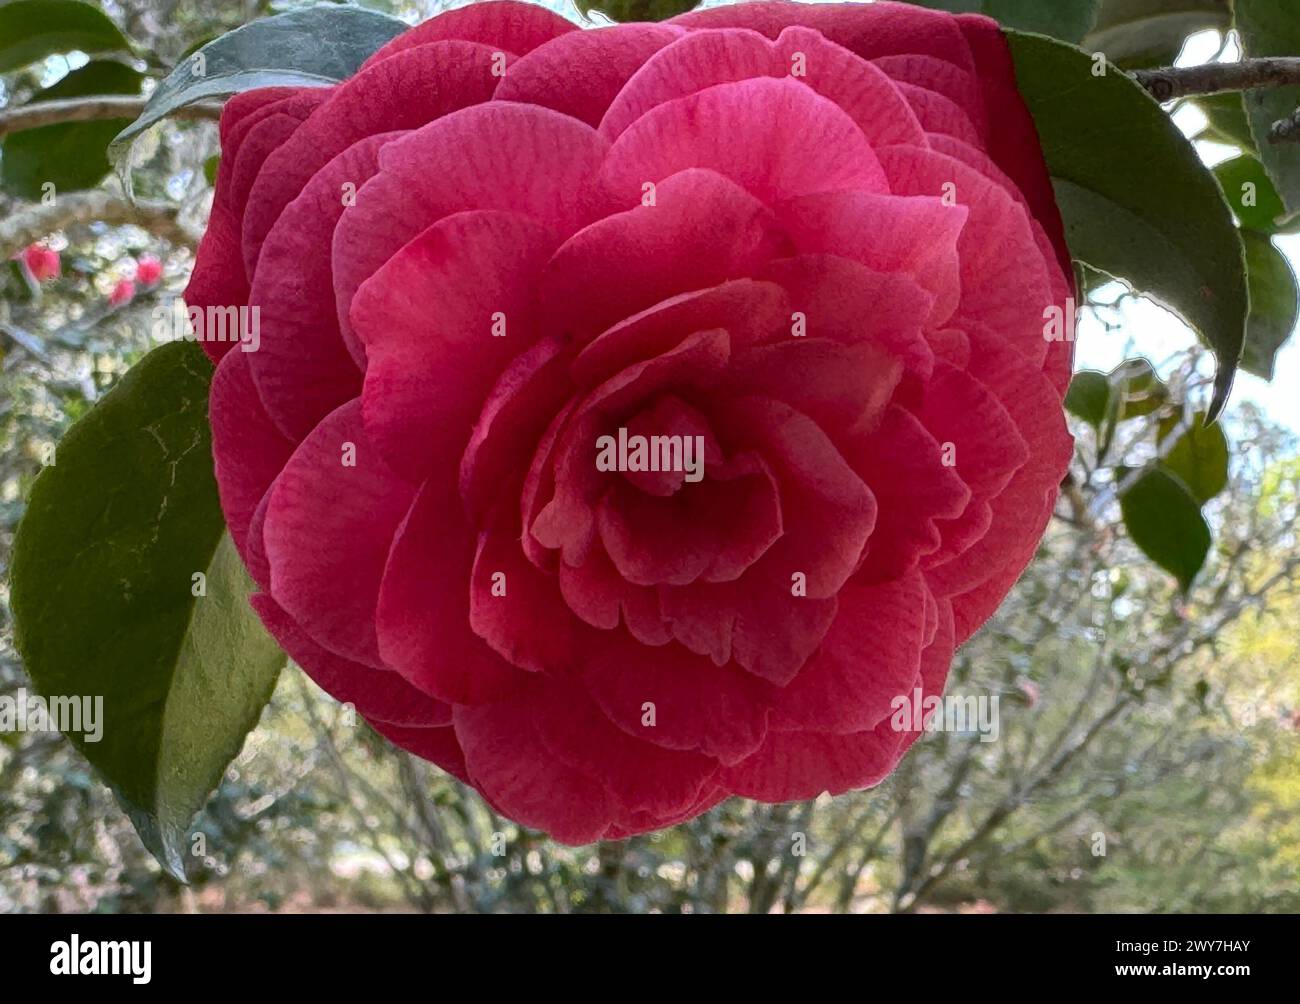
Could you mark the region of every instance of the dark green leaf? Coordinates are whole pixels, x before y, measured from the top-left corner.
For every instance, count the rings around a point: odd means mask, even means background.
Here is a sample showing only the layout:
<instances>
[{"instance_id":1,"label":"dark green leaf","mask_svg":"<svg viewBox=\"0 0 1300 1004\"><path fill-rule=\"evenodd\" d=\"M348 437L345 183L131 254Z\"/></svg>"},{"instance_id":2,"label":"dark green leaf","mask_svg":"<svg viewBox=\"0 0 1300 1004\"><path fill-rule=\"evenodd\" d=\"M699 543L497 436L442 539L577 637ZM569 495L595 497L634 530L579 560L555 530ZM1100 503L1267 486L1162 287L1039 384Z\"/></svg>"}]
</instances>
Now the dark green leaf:
<instances>
[{"instance_id":1,"label":"dark green leaf","mask_svg":"<svg viewBox=\"0 0 1300 1004\"><path fill-rule=\"evenodd\" d=\"M5 280L0 286L0 299L8 299L19 302L29 302L40 294L39 284L30 276L20 257L10 259L7 263L8 268L5 274Z\"/></svg>"},{"instance_id":2,"label":"dark green leaf","mask_svg":"<svg viewBox=\"0 0 1300 1004\"><path fill-rule=\"evenodd\" d=\"M1074 374L1064 403L1067 411L1098 429L1105 420L1111 401L1111 386L1106 374L1090 370L1082 370Z\"/></svg>"},{"instance_id":3,"label":"dark green leaf","mask_svg":"<svg viewBox=\"0 0 1300 1004\"><path fill-rule=\"evenodd\" d=\"M1278 250L1267 236L1246 231L1242 235L1245 243L1251 300L1251 308L1246 345L1241 368L1267 380L1273 379L1276 354L1295 332L1300 306L1300 289L1295 272L1287 258Z\"/></svg>"},{"instance_id":4,"label":"dark green leaf","mask_svg":"<svg viewBox=\"0 0 1300 1004\"><path fill-rule=\"evenodd\" d=\"M215 486L206 411L212 366L195 343L179 342L159 347L135 367L61 440L55 462L36 479L14 548L11 592L18 647L34 684L45 696L103 696L102 738L97 743L74 731L68 737L110 783L148 847L175 876L184 877L183 844L189 823L240 748L270 694L284 658L250 609L247 599L251 586L227 536ZM206 595L194 597L195 573L206 575Z\"/></svg>"},{"instance_id":5,"label":"dark green leaf","mask_svg":"<svg viewBox=\"0 0 1300 1004\"><path fill-rule=\"evenodd\" d=\"M1255 144L1245 110L1242 93L1237 92L1227 92L1195 98L1195 103L1205 115L1209 123L1207 131L1209 135L1204 137L1237 147L1248 153L1255 153Z\"/></svg>"},{"instance_id":6,"label":"dark green leaf","mask_svg":"<svg viewBox=\"0 0 1300 1004\"><path fill-rule=\"evenodd\" d=\"M1092 28L1097 19L1101 0L1053 0L1049 4L1038 0L913 0L921 6L961 13L980 13L995 19L1004 27L1035 32L1074 43L1083 38Z\"/></svg>"},{"instance_id":7,"label":"dark green leaf","mask_svg":"<svg viewBox=\"0 0 1300 1004\"><path fill-rule=\"evenodd\" d=\"M209 185L215 185L216 178L218 171L220 160L220 154L209 157L205 161L203 167L204 176Z\"/></svg>"},{"instance_id":8,"label":"dark green leaf","mask_svg":"<svg viewBox=\"0 0 1300 1004\"><path fill-rule=\"evenodd\" d=\"M615 22L651 22L665 20L693 9L699 4L701 0L575 0L575 6L583 16L589 18L593 11L600 12Z\"/></svg>"},{"instance_id":9,"label":"dark green leaf","mask_svg":"<svg viewBox=\"0 0 1300 1004\"><path fill-rule=\"evenodd\" d=\"M1229 204L1243 227L1264 233L1274 233L1277 229L1277 221L1287 214L1281 199L1259 160L1252 156L1244 155L1219 164L1214 168Z\"/></svg>"},{"instance_id":10,"label":"dark green leaf","mask_svg":"<svg viewBox=\"0 0 1300 1004\"><path fill-rule=\"evenodd\" d=\"M194 40L183 50L177 62L181 63L194 53L219 36L209 34Z\"/></svg>"},{"instance_id":11,"label":"dark green leaf","mask_svg":"<svg viewBox=\"0 0 1300 1004\"><path fill-rule=\"evenodd\" d=\"M1300 87L1292 86L1248 91L1243 98L1255 145L1265 168L1272 179L1290 217L1300 213L1300 143L1270 143L1269 136L1273 123L1291 115L1300 105ZM1300 55L1300 10L1290 0L1234 0L1235 25L1246 57L1293 56Z\"/></svg>"},{"instance_id":12,"label":"dark green leaf","mask_svg":"<svg viewBox=\"0 0 1300 1004\"><path fill-rule=\"evenodd\" d=\"M1089 300L1099 290L1115 281L1113 277L1102 271L1092 268L1085 263L1076 259L1075 264L1078 287L1083 300Z\"/></svg>"},{"instance_id":13,"label":"dark green leaf","mask_svg":"<svg viewBox=\"0 0 1300 1004\"><path fill-rule=\"evenodd\" d=\"M1091 52L1104 52L1110 61L1127 70L1172 64L1179 54L1186 37L1195 32L1210 28L1225 28L1230 16L1225 0L1102 0L1095 27L1084 40L1083 47Z\"/></svg>"},{"instance_id":14,"label":"dark green leaf","mask_svg":"<svg viewBox=\"0 0 1300 1004\"><path fill-rule=\"evenodd\" d=\"M273 86L326 86L352 76L364 61L380 47L409 27L397 18L351 6L323 5L296 10L251 22L207 44L183 61L155 90L143 114L117 137L109 154L115 157L141 132L180 107L206 98L222 97L253 88Z\"/></svg>"},{"instance_id":15,"label":"dark green leaf","mask_svg":"<svg viewBox=\"0 0 1300 1004\"><path fill-rule=\"evenodd\" d=\"M0 191L31 202L41 199L45 182L53 183L58 193L95 187L110 170L106 152L108 144L129 120L113 120L55 124L11 134L2 143L3 158L0 162ZM106 60L92 62L70 73L32 98L32 103L93 95L130 95L139 93L143 76L123 63Z\"/></svg>"},{"instance_id":16,"label":"dark green leaf","mask_svg":"<svg viewBox=\"0 0 1300 1004\"><path fill-rule=\"evenodd\" d=\"M1112 66L1102 77L1094 75L1094 60L1078 49L1038 36L1008 32L1020 88L1036 121L1066 226L1072 255L1152 296L1182 316L1214 350L1219 366L1211 414L1217 416L1227 399L1244 343L1248 303L1243 245L1219 186L1192 146L1146 90Z\"/></svg>"},{"instance_id":17,"label":"dark green leaf","mask_svg":"<svg viewBox=\"0 0 1300 1004\"><path fill-rule=\"evenodd\" d=\"M1203 565L1211 543L1211 535L1197 502L1188 489L1176 476L1156 466L1147 470L1121 495L1121 508L1128 533L1135 543L1151 560L1174 576L1183 592L1187 592Z\"/></svg>"},{"instance_id":18,"label":"dark green leaf","mask_svg":"<svg viewBox=\"0 0 1300 1004\"><path fill-rule=\"evenodd\" d=\"M1152 414L1162 408L1169 400L1168 388L1158 376L1148 360L1141 358L1132 358L1124 361L1108 375L1117 412L1116 421L1123 421Z\"/></svg>"},{"instance_id":19,"label":"dark green leaf","mask_svg":"<svg viewBox=\"0 0 1300 1004\"><path fill-rule=\"evenodd\" d=\"M111 20L93 5L72 0L17 0L0 6L0 74L29 65L50 55L78 51L90 54L110 52L130 52L130 44Z\"/></svg>"},{"instance_id":20,"label":"dark green leaf","mask_svg":"<svg viewBox=\"0 0 1300 1004\"><path fill-rule=\"evenodd\" d=\"M1187 428L1183 429L1184 416L1176 414L1164 418L1158 425L1157 439L1160 446L1161 464L1179 477L1199 503L1203 504L1215 497L1226 487L1228 478L1229 448L1225 433L1219 424L1206 426L1203 414L1192 416ZM1177 439L1171 444L1166 441L1175 434Z\"/></svg>"}]
</instances>

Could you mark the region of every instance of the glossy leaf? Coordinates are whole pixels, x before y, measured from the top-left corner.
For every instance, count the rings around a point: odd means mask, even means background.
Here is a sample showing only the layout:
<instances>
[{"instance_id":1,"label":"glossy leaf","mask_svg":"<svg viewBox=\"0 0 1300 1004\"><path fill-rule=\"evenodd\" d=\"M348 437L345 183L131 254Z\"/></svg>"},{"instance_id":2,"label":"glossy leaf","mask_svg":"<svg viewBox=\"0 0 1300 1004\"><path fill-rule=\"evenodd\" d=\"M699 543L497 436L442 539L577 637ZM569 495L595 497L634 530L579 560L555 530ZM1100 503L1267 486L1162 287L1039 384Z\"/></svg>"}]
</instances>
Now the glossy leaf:
<instances>
[{"instance_id":1,"label":"glossy leaf","mask_svg":"<svg viewBox=\"0 0 1300 1004\"><path fill-rule=\"evenodd\" d=\"M1122 421L1147 416L1161 409L1169 401L1169 391L1147 359L1135 358L1125 361L1113 369L1108 376L1117 410L1117 420Z\"/></svg>"},{"instance_id":2,"label":"glossy leaf","mask_svg":"<svg viewBox=\"0 0 1300 1004\"><path fill-rule=\"evenodd\" d=\"M10 3L0 5L0 73L6 73L31 64L51 55L76 51L92 54L130 51L130 44L111 19L94 5L73 0L15 0Z\"/></svg>"},{"instance_id":3,"label":"glossy leaf","mask_svg":"<svg viewBox=\"0 0 1300 1004\"><path fill-rule=\"evenodd\" d=\"M183 878L186 829L259 717L285 659L247 604L250 584L225 530L213 474L206 402L212 367L196 343L178 342L161 346L132 369L59 443L55 465L46 467L34 484L13 552L12 599L18 647L33 683L43 695L103 697L102 735L98 742L74 730L68 737L110 784L146 844L172 874Z\"/></svg>"},{"instance_id":4,"label":"glossy leaf","mask_svg":"<svg viewBox=\"0 0 1300 1004\"><path fill-rule=\"evenodd\" d=\"M58 193L94 188L111 170L106 151L109 143L130 120L113 119L97 121L54 124L11 134L3 140L0 164L0 190L17 198L37 202L42 196L45 183L52 183ZM86 96L139 94L143 77L136 70L120 62L104 60L91 62L67 75L32 98L32 103Z\"/></svg>"},{"instance_id":5,"label":"glossy leaf","mask_svg":"<svg viewBox=\"0 0 1300 1004\"><path fill-rule=\"evenodd\" d=\"M1201 30L1226 27L1229 20L1227 5L1221 0L1102 0L1094 29L1084 38L1083 47L1090 52L1104 52L1110 61L1125 69L1145 68L1172 64L1179 54L1187 36Z\"/></svg>"},{"instance_id":6,"label":"glossy leaf","mask_svg":"<svg viewBox=\"0 0 1300 1004\"><path fill-rule=\"evenodd\" d=\"M1008 31L1021 91L1036 121L1064 219L1071 254L1095 268L1122 279L1176 311L1214 349L1219 365L1211 414L1216 417L1227 399L1244 344L1248 304L1243 245L1218 183L1200 159L1194 147L1144 89L1114 67L1098 77L1095 60L1081 50L1041 37Z\"/></svg>"},{"instance_id":7,"label":"glossy leaf","mask_svg":"<svg viewBox=\"0 0 1300 1004\"><path fill-rule=\"evenodd\" d=\"M589 19L592 12L597 12L616 22L651 22L665 20L691 10L698 6L700 0L575 0L575 6L582 15Z\"/></svg>"},{"instance_id":8,"label":"glossy leaf","mask_svg":"<svg viewBox=\"0 0 1300 1004\"><path fill-rule=\"evenodd\" d=\"M1243 231L1251 295L1251 308L1246 345L1241 368L1267 380L1273 379L1276 354L1293 335L1297 325L1300 293L1296 275L1287 257L1278 250L1267 236Z\"/></svg>"},{"instance_id":9,"label":"glossy leaf","mask_svg":"<svg viewBox=\"0 0 1300 1004\"><path fill-rule=\"evenodd\" d=\"M1217 165L1213 170L1223 188L1226 199L1243 227L1266 234L1277 232L1279 220L1286 216L1286 209L1272 182L1259 160L1252 156L1243 155Z\"/></svg>"},{"instance_id":10,"label":"glossy leaf","mask_svg":"<svg viewBox=\"0 0 1300 1004\"><path fill-rule=\"evenodd\" d=\"M1207 118L1208 124L1206 132L1196 138L1210 139L1231 146L1237 146L1247 153L1255 153L1255 144L1245 110L1243 95L1239 92L1227 92L1219 94L1198 97L1194 102Z\"/></svg>"},{"instance_id":11,"label":"glossy leaf","mask_svg":"<svg viewBox=\"0 0 1300 1004\"><path fill-rule=\"evenodd\" d=\"M1134 543L1154 562L1174 576L1185 594L1203 566L1211 543L1211 535L1198 503L1186 485L1175 475L1160 467L1152 467L1143 472L1123 493L1120 500L1125 526Z\"/></svg>"},{"instance_id":12,"label":"glossy leaf","mask_svg":"<svg viewBox=\"0 0 1300 1004\"><path fill-rule=\"evenodd\" d=\"M1225 433L1219 424L1206 426L1203 414L1198 414L1185 422L1183 415L1173 414L1159 422L1157 434L1162 466L1179 477L1199 503L1204 504L1222 492L1228 482L1229 447Z\"/></svg>"},{"instance_id":13,"label":"glossy leaf","mask_svg":"<svg viewBox=\"0 0 1300 1004\"><path fill-rule=\"evenodd\" d=\"M1082 370L1074 374L1064 403L1067 411L1098 429L1106 419L1111 404L1111 389L1110 382L1106 374L1091 370Z\"/></svg>"},{"instance_id":14,"label":"glossy leaf","mask_svg":"<svg viewBox=\"0 0 1300 1004\"><path fill-rule=\"evenodd\" d=\"M978 13L991 17L1005 27L1025 31L1034 32L1073 43L1079 42L1093 27L1097 20L1101 0L1053 0L1049 4L1038 0L915 0L919 5L959 13Z\"/></svg>"},{"instance_id":15,"label":"glossy leaf","mask_svg":"<svg viewBox=\"0 0 1300 1004\"><path fill-rule=\"evenodd\" d=\"M1245 93L1244 102L1256 149L1286 208L1288 220L1300 213L1300 143L1270 143L1269 134L1274 123L1291 115L1300 105L1300 86L1263 88ZM1233 0L1235 24L1246 58L1300 55L1300 11L1292 0Z\"/></svg>"},{"instance_id":16,"label":"glossy leaf","mask_svg":"<svg viewBox=\"0 0 1300 1004\"><path fill-rule=\"evenodd\" d=\"M326 86L350 77L370 55L409 26L394 17L356 7L340 5L319 5L253 21L206 44L182 61L153 93L142 115L116 138L109 156L117 158L137 135L178 108L205 98L222 97L254 88L274 86Z\"/></svg>"}]
</instances>

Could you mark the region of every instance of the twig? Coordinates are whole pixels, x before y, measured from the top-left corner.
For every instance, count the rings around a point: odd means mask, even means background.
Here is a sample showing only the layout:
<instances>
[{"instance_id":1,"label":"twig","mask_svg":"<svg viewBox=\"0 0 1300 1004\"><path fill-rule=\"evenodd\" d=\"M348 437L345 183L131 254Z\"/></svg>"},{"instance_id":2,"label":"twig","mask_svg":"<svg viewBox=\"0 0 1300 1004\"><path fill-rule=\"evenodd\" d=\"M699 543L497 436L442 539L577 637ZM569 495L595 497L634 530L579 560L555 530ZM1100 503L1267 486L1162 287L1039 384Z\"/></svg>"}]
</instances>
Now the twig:
<instances>
[{"instance_id":1,"label":"twig","mask_svg":"<svg viewBox=\"0 0 1300 1004\"><path fill-rule=\"evenodd\" d=\"M1211 63L1186 67L1173 67L1134 71L1132 77L1162 103L1178 98L1268 87L1300 85L1300 57L1278 57L1251 59L1228 63Z\"/></svg>"},{"instance_id":2,"label":"twig","mask_svg":"<svg viewBox=\"0 0 1300 1004\"><path fill-rule=\"evenodd\" d=\"M792 894L786 898L786 912L790 913L800 908L820 885L827 874L839 860L841 856L861 835L874 817L874 803L868 802L853 822L842 830L838 838L827 854L820 859L813 873L801 890L792 890Z\"/></svg>"},{"instance_id":3,"label":"twig","mask_svg":"<svg viewBox=\"0 0 1300 1004\"><path fill-rule=\"evenodd\" d=\"M862 875L868 864L872 861L891 828L902 813L904 806L900 801L894 808L869 842L864 847L855 864L851 866L847 874L841 877L840 887L836 901L836 911L844 913L849 912Z\"/></svg>"},{"instance_id":4,"label":"twig","mask_svg":"<svg viewBox=\"0 0 1300 1004\"><path fill-rule=\"evenodd\" d=\"M40 362L49 366L50 360L39 339L28 332L14 325L0 322L0 334L6 337Z\"/></svg>"},{"instance_id":5,"label":"twig","mask_svg":"<svg viewBox=\"0 0 1300 1004\"><path fill-rule=\"evenodd\" d=\"M97 190L58 196L52 205L29 205L0 221L0 260L7 260L28 245L71 224L97 221L109 224L135 224L178 245L192 245L196 239L177 221L177 209L164 204L141 201L133 203L108 191Z\"/></svg>"},{"instance_id":6,"label":"twig","mask_svg":"<svg viewBox=\"0 0 1300 1004\"><path fill-rule=\"evenodd\" d=\"M114 119L133 120L141 116L146 104L146 98L133 96L97 96L36 102L0 110L0 138L9 133L56 124ZM171 114L177 117L194 120L216 120L220 118L222 105L208 102L188 105L174 110Z\"/></svg>"},{"instance_id":7,"label":"twig","mask_svg":"<svg viewBox=\"0 0 1300 1004\"><path fill-rule=\"evenodd\" d=\"M409 901L426 913L432 913L436 904L427 887L414 874L412 869L399 863L384 845L381 834L370 824L362 807L354 797L353 783L369 786L369 795L375 795L375 789L348 768L334 740L330 727L322 719L303 672L294 674L318 751L323 749L335 771L342 801L351 811L358 827L357 835L366 834L372 847L384 860L396 882L402 887ZM394 821L409 831L410 827L404 817L390 803L385 806L390 812Z\"/></svg>"}]
</instances>

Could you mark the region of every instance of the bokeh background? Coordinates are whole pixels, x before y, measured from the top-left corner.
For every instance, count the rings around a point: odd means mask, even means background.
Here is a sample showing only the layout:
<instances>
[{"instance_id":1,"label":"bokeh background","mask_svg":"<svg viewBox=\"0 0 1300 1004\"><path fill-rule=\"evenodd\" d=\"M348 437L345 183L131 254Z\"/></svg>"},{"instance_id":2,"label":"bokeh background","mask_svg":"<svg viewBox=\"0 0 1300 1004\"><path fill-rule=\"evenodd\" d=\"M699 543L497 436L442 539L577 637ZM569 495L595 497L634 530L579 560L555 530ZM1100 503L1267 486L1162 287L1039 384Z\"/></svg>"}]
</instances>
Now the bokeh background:
<instances>
[{"instance_id":1,"label":"bokeh background","mask_svg":"<svg viewBox=\"0 0 1300 1004\"><path fill-rule=\"evenodd\" d=\"M1080 328L1079 365L1104 371L1144 356L1161 376L1149 408L1136 406L1108 433L1072 419L1079 451L1057 515L1031 569L990 624L956 658L949 693L999 698L999 738L938 731L919 742L893 776L875 790L779 807L732 801L684 826L623 842L569 849L496 817L471 790L383 741L290 666L257 728L197 823L187 886L163 874L85 761L56 733L0 733L0 911L84 911L881 912L1300 911L1300 545L1295 528L1300 480L1300 348L1283 348L1272 385L1244 374L1225 421L1231 445L1228 487L1206 506L1215 541L1206 567L1189 596L1136 549L1123 530L1116 483L1154 454L1160 418L1205 400L1212 361L1178 319L1116 283L1085 275L1088 297ZM183 290L209 202L217 132L210 122L170 122L148 134L135 154L134 185L147 213L89 212L47 237L62 273L40 284L7 260L0 292L0 695L29 686L13 647L4 576L16 525L43 453L152 343L153 312ZM195 43L289 5L250 0L120 0L101 4L162 73ZM73 55L0 76L0 110L54 84L85 61ZM1204 18L1189 20L1182 62L1236 58L1232 38L1215 28L1215 0L1204 0ZM1190 104L1173 112L1212 164L1239 152ZM439 2L366 2L415 22L437 11ZM24 200L0 192L0 220L27 211ZM141 261L161 261L161 280L142 282ZM109 177L98 209L117 205L118 182ZM1279 237L1275 245L1293 257L1296 238Z\"/></svg>"}]
</instances>

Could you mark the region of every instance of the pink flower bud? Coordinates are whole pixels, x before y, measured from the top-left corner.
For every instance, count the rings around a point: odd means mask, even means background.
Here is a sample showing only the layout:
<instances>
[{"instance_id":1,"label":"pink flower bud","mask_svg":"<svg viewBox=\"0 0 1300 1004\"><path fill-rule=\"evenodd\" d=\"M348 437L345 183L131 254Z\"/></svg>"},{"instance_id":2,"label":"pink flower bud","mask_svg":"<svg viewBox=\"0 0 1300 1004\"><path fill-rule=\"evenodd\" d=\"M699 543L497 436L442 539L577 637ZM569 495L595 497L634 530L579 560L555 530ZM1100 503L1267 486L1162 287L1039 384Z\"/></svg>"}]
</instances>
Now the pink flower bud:
<instances>
[{"instance_id":1,"label":"pink flower bud","mask_svg":"<svg viewBox=\"0 0 1300 1004\"><path fill-rule=\"evenodd\" d=\"M44 282L58 277L61 272L61 261L59 253L41 244L31 244L22 253L22 258L31 276L38 282Z\"/></svg>"},{"instance_id":2,"label":"pink flower bud","mask_svg":"<svg viewBox=\"0 0 1300 1004\"><path fill-rule=\"evenodd\" d=\"M116 283L109 295L108 300L109 305L114 307L121 306L128 303L134 298L136 291L135 283L130 280L121 280Z\"/></svg>"},{"instance_id":3,"label":"pink flower bud","mask_svg":"<svg viewBox=\"0 0 1300 1004\"><path fill-rule=\"evenodd\" d=\"M153 285L161 279L163 271L162 263L157 257L150 255L145 255L138 260L136 270L136 280L146 286Z\"/></svg>"}]
</instances>

